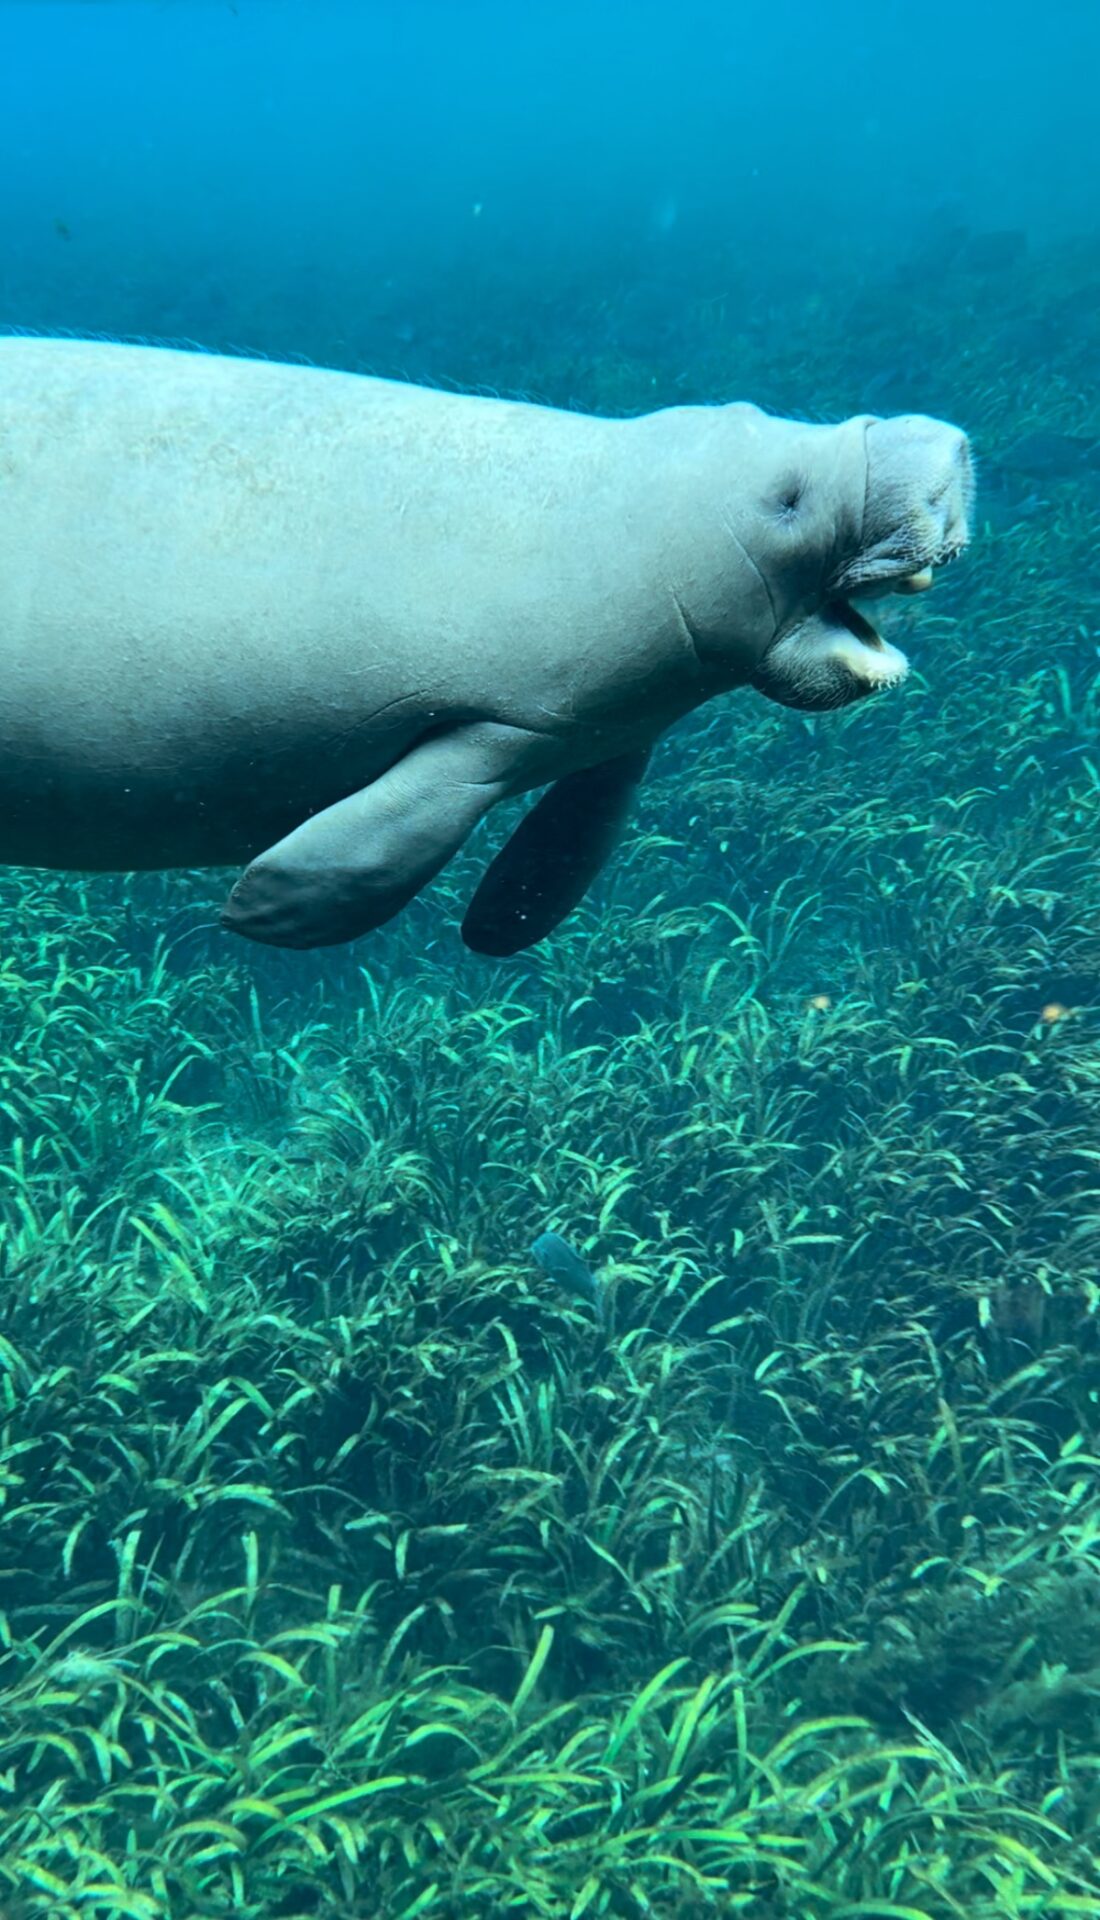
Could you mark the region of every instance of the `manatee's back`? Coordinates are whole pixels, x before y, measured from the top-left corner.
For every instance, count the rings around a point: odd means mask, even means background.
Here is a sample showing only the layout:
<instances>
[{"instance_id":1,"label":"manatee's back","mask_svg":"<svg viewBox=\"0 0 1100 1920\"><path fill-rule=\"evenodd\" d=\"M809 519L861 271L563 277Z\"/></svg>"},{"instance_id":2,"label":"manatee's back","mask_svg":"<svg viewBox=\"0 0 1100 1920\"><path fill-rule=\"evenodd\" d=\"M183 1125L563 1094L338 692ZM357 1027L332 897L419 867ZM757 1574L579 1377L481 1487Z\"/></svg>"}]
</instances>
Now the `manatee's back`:
<instances>
[{"instance_id":1,"label":"manatee's back","mask_svg":"<svg viewBox=\"0 0 1100 1920\"><path fill-rule=\"evenodd\" d=\"M521 723L577 698L560 632L573 604L595 606L610 596L592 577L591 515L615 482L614 424L313 369L144 347L23 338L0 341L0 858L48 864L134 866L236 861L307 812L373 777L428 727L488 712ZM632 577L620 540L607 564Z\"/></svg>"}]
</instances>

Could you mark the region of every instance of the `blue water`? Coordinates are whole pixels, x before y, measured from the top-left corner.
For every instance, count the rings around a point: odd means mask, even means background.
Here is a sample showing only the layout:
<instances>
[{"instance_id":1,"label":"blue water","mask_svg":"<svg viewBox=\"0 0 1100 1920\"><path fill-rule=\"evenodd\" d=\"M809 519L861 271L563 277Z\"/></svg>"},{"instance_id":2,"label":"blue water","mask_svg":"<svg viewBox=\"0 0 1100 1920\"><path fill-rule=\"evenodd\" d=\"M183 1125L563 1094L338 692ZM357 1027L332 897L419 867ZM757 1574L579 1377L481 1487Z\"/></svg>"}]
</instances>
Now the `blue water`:
<instances>
[{"instance_id":1,"label":"blue water","mask_svg":"<svg viewBox=\"0 0 1100 1920\"><path fill-rule=\"evenodd\" d=\"M302 954L234 940L216 922L232 874L0 871L0 1915L5 1920L376 1920L713 1920L1017 1920L1100 1914L1100 1552L1100 881L1100 200L1096 140L1100 2L751 0L0 0L0 332L84 334L296 361L612 415L743 398L804 421L928 411L972 434L980 489L970 550L935 586L883 616L914 664L907 684L837 715L793 712L744 689L707 705L658 746L616 851L576 912L528 952L462 946L461 917L515 813L480 824L441 878L364 941ZM0 529L5 533L5 396L0 389Z\"/></svg>"},{"instance_id":2,"label":"blue water","mask_svg":"<svg viewBox=\"0 0 1100 1920\"><path fill-rule=\"evenodd\" d=\"M35 1L0 5L0 324L169 336L453 380L493 380L493 339L531 333L542 344L572 338L571 305L595 306L614 337L651 281L675 308L730 289L718 326L736 327L739 308L774 286L822 284L838 260L886 269L947 216L979 228L1024 227L1036 243L1093 227L1097 209L1092 121L1098 22L1089 0L1056 0L1051 9L930 4L915 11L848 1L785 4L487 4L482 0L294 4L292 0Z\"/></svg>"}]
</instances>

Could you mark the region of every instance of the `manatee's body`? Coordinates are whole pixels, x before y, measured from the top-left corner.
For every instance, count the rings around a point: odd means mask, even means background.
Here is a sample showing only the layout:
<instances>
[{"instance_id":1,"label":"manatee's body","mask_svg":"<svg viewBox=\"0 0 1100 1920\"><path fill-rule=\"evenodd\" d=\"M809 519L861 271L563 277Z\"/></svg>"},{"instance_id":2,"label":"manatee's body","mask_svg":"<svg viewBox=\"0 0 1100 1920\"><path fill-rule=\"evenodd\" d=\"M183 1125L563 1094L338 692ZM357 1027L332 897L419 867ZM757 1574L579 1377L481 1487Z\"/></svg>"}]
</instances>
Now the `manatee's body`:
<instances>
[{"instance_id":1,"label":"manatee's body","mask_svg":"<svg viewBox=\"0 0 1100 1920\"><path fill-rule=\"evenodd\" d=\"M855 587L893 581L953 551L964 537L969 485L963 436L935 423L849 421L833 429L771 421L751 407L673 409L624 423L260 361L69 340L0 340L0 861L88 870L253 864L230 898L226 923L253 937L301 947L350 938L385 919L437 872L496 799L560 780L558 798L529 818L471 925L472 944L511 951L562 917L607 852L649 747L666 725L713 694L749 680L796 704L835 704L900 675L905 665L833 596L846 569ZM870 435L908 424L910 442L881 447L885 467L920 450L915 487L927 520L931 464L950 497L921 551L891 552L865 526Z\"/></svg>"}]
</instances>

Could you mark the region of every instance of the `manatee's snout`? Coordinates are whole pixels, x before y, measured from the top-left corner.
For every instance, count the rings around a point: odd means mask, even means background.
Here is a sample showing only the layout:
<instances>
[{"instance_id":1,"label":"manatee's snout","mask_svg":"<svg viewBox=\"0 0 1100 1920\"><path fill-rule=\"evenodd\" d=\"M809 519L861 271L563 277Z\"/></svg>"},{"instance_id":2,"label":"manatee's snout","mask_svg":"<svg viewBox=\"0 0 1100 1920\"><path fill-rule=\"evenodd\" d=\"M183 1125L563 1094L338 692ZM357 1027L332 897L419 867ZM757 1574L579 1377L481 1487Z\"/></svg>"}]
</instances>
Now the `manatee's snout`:
<instances>
[{"instance_id":1,"label":"manatee's snout","mask_svg":"<svg viewBox=\"0 0 1100 1920\"><path fill-rule=\"evenodd\" d=\"M974 491L973 465L968 439L961 429L917 415L866 421L864 494L858 536L847 552L840 551L826 583L824 603L770 645L753 678L753 685L778 703L809 711L844 706L875 691L901 683L909 669L904 655L886 640L857 603L889 593L917 594L932 587L935 570L957 559L968 543Z\"/></svg>"},{"instance_id":2,"label":"manatee's snout","mask_svg":"<svg viewBox=\"0 0 1100 1920\"><path fill-rule=\"evenodd\" d=\"M878 587L900 591L919 591L931 584L930 570L954 561L968 544L974 492L973 464L968 438L960 429L924 416L914 415L869 421L866 430L866 487L862 529L858 551L842 563L835 587L843 593Z\"/></svg>"}]
</instances>

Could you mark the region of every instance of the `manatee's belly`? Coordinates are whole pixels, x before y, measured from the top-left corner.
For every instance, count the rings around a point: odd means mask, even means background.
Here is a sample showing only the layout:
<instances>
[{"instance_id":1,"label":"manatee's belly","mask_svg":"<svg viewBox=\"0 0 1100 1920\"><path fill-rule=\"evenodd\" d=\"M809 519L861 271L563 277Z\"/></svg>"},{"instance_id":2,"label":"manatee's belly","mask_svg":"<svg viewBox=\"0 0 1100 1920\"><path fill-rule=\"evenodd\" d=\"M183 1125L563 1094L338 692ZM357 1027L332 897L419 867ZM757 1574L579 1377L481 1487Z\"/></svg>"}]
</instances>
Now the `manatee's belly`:
<instances>
[{"instance_id":1,"label":"manatee's belly","mask_svg":"<svg viewBox=\"0 0 1100 1920\"><path fill-rule=\"evenodd\" d=\"M207 751L174 757L173 764L135 765L61 752L13 752L0 733L0 863L104 871L242 864L313 814L378 776L411 745L416 733L390 731L373 743L360 740L353 756L320 739L301 743L299 749L214 756Z\"/></svg>"}]
</instances>

